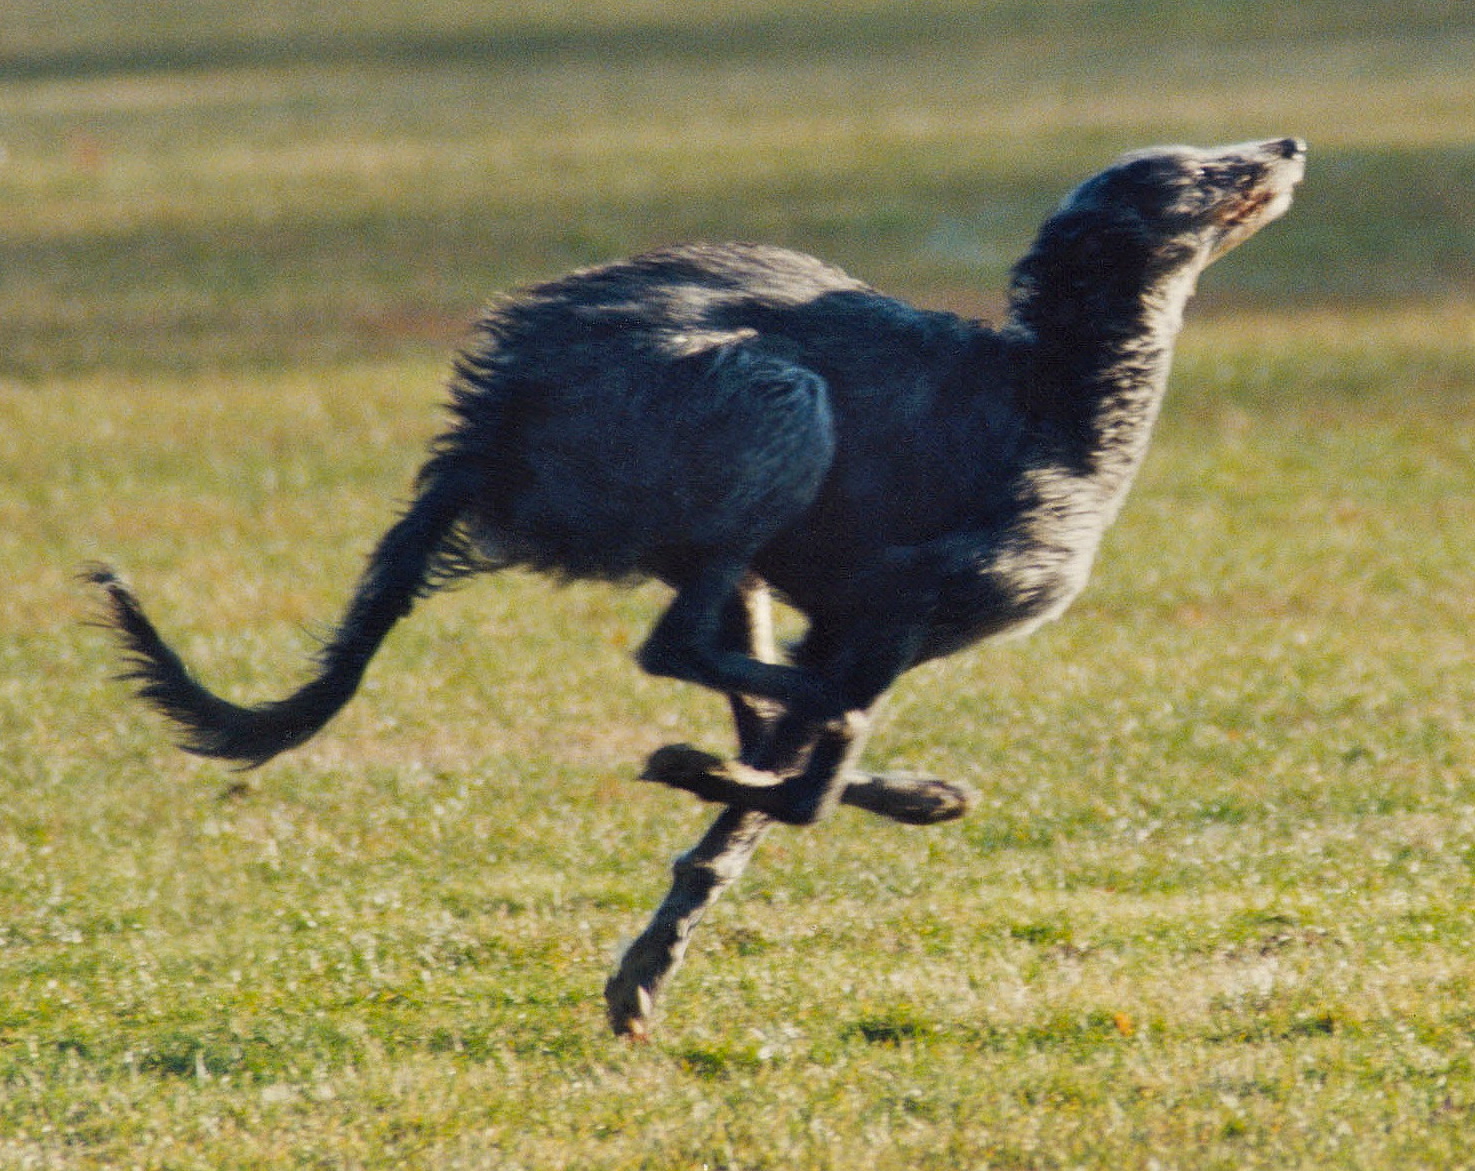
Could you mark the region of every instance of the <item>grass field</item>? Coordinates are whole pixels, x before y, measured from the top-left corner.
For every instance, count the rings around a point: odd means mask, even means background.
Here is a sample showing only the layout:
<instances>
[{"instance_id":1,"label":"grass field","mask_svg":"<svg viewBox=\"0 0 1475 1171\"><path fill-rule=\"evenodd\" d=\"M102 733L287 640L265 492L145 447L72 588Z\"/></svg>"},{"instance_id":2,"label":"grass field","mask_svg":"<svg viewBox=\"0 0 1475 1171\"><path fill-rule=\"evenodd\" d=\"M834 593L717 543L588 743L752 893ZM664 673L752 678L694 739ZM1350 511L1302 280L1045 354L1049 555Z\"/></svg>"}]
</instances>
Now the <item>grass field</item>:
<instances>
[{"instance_id":1,"label":"grass field","mask_svg":"<svg viewBox=\"0 0 1475 1171\"><path fill-rule=\"evenodd\" d=\"M541 0L498 10L451 0L365 0L336 4L11 0L0 44L0 1167L647 1168L1451 1168L1475 1165L1475 687L1469 616L1475 522L1475 8L1457 1L1273 4L1250 0L826 3ZM127 699L72 573L92 556L123 566L204 677L236 696L280 695L299 673L434 433L448 352L485 298L521 282L680 237L757 238L803 247L927 304L988 315L1039 218L1073 182L1133 145L1297 134L1312 143L1308 180L1292 213L1203 278L1152 454L1087 593L1064 621L1031 639L921 668L892 694L871 758L970 782L982 799L968 820L922 831L844 811L813 831L778 831L703 927L649 1046L610 1038L598 996L610 963L665 890L667 864L712 817L683 796L633 783L646 753L677 739L728 748L720 701L638 673L628 659L663 597L503 576L433 600L393 634L356 703L308 747L242 779L171 750L158 723Z\"/></svg>"}]
</instances>

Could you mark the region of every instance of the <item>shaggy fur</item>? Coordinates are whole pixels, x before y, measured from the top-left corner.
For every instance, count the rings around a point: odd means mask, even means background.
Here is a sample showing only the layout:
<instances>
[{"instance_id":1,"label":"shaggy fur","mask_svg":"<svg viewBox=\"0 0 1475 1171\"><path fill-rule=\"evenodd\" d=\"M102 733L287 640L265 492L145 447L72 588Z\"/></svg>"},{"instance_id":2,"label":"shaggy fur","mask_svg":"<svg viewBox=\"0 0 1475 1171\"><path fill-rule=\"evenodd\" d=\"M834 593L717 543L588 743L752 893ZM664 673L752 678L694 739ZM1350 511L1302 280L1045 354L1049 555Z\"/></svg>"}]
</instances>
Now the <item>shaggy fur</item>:
<instances>
[{"instance_id":1,"label":"shaggy fur","mask_svg":"<svg viewBox=\"0 0 1475 1171\"><path fill-rule=\"evenodd\" d=\"M1283 139L1207 151L1173 146L1128 155L1069 194L1013 273L1008 321L999 329L904 304L813 258L776 248L734 244L672 248L545 283L491 309L455 370L452 425L419 475L414 502L379 544L312 681L285 700L249 709L222 701L194 681L111 571L97 568L142 695L180 727L185 749L254 765L305 741L352 696L377 645L417 598L463 575L520 564L567 578L662 579L677 593L638 655L645 670L783 706L784 719L749 764L791 774L781 785L734 785L727 798L786 821L812 822L835 797L837 769L873 701L907 668L989 637L1023 633L1058 615L1077 594L1141 461L1164 390L1183 309L1204 266L1284 211L1303 171L1304 145ZM805 614L809 628L787 663L764 663L747 652L742 585L756 576Z\"/></svg>"}]
</instances>

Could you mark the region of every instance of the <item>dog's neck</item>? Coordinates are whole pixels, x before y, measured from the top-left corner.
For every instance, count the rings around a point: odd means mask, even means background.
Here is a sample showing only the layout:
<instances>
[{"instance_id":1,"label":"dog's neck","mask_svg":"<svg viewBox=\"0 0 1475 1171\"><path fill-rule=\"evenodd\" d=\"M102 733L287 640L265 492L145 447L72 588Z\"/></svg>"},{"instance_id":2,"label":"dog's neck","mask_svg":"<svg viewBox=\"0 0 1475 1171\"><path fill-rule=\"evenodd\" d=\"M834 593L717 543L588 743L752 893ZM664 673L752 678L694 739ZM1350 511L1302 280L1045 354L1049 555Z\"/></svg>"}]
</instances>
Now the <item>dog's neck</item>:
<instances>
[{"instance_id":1,"label":"dog's neck","mask_svg":"<svg viewBox=\"0 0 1475 1171\"><path fill-rule=\"evenodd\" d=\"M1186 249L1167 265L1157 256L1095 266L1054 246L1047 232L1016 269L1006 333L1013 339L1013 380L1017 406L1036 422L1074 474L1094 481L1108 498L1121 498L1140 465L1165 393L1174 345L1203 262Z\"/></svg>"}]
</instances>

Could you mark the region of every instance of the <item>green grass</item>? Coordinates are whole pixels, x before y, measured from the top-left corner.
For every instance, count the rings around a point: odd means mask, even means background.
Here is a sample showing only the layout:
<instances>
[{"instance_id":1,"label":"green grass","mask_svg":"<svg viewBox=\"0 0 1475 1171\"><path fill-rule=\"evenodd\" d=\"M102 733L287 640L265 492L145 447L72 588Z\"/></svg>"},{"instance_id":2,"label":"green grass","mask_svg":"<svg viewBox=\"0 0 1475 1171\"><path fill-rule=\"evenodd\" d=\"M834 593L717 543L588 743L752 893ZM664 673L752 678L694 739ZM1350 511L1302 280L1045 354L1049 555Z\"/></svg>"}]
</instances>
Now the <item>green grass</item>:
<instances>
[{"instance_id":1,"label":"green grass","mask_svg":"<svg viewBox=\"0 0 1475 1171\"><path fill-rule=\"evenodd\" d=\"M1475 1141L1475 685L1468 613L1475 530L1474 17L1461 3L807 4L542 3L504 12L451 3L89 5L21 2L8 7L0 55L0 1167L1179 1168L1460 1167ZM646 752L677 739L728 747L720 701L640 674L628 660L663 597L503 576L433 600L392 635L360 696L326 734L248 781L170 750L161 727L107 678L117 665L71 575L89 557L120 562L202 676L235 696L275 696L294 681L434 434L447 350L485 297L519 282L682 236L758 237L806 247L926 303L992 313L1008 266L1054 199L1117 150L1167 138L1212 142L1286 132L1312 141L1310 176L1292 213L1203 278L1152 455L1086 594L1064 621L1033 638L918 669L891 696L872 759L968 781L982 796L969 820L922 831L843 811L814 831L778 831L702 928L649 1046L609 1037L598 993L615 954L664 892L668 863L712 813L632 780Z\"/></svg>"},{"instance_id":2,"label":"green grass","mask_svg":"<svg viewBox=\"0 0 1475 1171\"><path fill-rule=\"evenodd\" d=\"M1468 287L1475 256L1468 191L1475 180L1469 64L1475 59L1475 19L1463 4L1325 6L1252 3L1130 5L1013 5L792 5L750 3L693 25L688 5L648 3L596 19L554 3L519 24L446 5L419 19L391 5L342 9L357 35L326 15L303 26L270 5L78 6L76 25L54 19L50 0L28 22L21 11L0 50L0 304L0 374L28 382L77 372L267 366L391 356L413 343L438 354L491 291L677 237L760 237L820 251L869 278L973 311L991 309L1010 263L1062 191L1122 148L1171 138L1211 142L1297 131L1312 139L1316 161L1298 214L1271 248L1249 251L1205 284L1209 304L1300 302L1308 293L1296 274L1316 270L1315 299L1439 298Z\"/></svg>"}]
</instances>

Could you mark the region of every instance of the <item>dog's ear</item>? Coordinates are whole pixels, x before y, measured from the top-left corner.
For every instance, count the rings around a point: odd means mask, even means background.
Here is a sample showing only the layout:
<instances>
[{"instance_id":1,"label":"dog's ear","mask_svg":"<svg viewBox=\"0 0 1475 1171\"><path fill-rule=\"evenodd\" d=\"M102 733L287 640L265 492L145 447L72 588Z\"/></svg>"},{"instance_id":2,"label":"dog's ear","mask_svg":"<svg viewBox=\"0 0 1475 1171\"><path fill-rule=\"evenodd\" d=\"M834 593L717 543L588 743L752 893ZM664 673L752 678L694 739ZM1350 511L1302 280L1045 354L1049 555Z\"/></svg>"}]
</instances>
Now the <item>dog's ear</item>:
<instances>
[{"instance_id":1,"label":"dog's ear","mask_svg":"<svg viewBox=\"0 0 1475 1171\"><path fill-rule=\"evenodd\" d=\"M1012 288L1015 299L1031 302L1036 320L1049 323L1050 329L1076 333L1123 320L1123 307L1137 300L1153 252L1140 220L1115 208L1072 209L1048 221L1035 248L1016 267Z\"/></svg>"}]
</instances>

